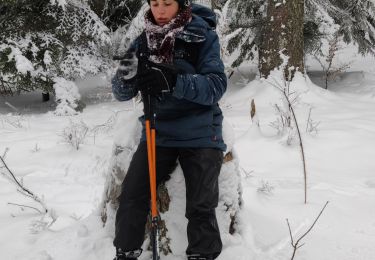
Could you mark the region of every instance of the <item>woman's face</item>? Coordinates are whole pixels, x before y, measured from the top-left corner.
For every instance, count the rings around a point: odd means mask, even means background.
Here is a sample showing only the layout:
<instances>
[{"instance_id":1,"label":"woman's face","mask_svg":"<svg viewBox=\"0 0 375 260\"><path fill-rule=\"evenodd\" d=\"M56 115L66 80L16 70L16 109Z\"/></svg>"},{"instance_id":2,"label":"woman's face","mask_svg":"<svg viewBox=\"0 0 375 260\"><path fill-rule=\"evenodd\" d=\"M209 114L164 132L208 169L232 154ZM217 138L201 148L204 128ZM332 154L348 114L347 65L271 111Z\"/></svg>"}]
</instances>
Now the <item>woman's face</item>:
<instances>
[{"instance_id":1,"label":"woman's face","mask_svg":"<svg viewBox=\"0 0 375 260\"><path fill-rule=\"evenodd\" d=\"M179 7L178 3L174 0L152 0L150 1L151 11L156 22L159 26L162 26L168 23L174 18L175 18L178 12L179 8Z\"/></svg>"}]
</instances>

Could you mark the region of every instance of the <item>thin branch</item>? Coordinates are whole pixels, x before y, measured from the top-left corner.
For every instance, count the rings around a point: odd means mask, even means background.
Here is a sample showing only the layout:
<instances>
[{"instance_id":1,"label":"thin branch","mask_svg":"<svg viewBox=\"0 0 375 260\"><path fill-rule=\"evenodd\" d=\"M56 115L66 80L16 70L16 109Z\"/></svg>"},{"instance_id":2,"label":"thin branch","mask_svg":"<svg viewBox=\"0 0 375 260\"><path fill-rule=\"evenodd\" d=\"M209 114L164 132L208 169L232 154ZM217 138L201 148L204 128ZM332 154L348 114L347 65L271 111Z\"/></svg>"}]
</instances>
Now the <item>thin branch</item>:
<instances>
[{"instance_id":1,"label":"thin branch","mask_svg":"<svg viewBox=\"0 0 375 260\"><path fill-rule=\"evenodd\" d=\"M33 195L29 195L31 194L25 192L24 190L20 189L17 188L17 191L23 195L32 199L34 199Z\"/></svg>"},{"instance_id":2,"label":"thin branch","mask_svg":"<svg viewBox=\"0 0 375 260\"><path fill-rule=\"evenodd\" d=\"M300 245L299 244L300 242L313 228L322 214L329 202L330 201L327 201L321 210L319 214L315 219L313 223L310 227L302 236L298 238L296 242L294 242L292 233L288 218L286 219L288 227L291 240L291 244L293 248L293 251L291 259L292 260L294 259L297 249L298 249L305 245L304 243Z\"/></svg>"},{"instance_id":3,"label":"thin branch","mask_svg":"<svg viewBox=\"0 0 375 260\"><path fill-rule=\"evenodd\" d=\"M253 170L249 171L246 171L243 167L239 165L239 167L243 172L244 173L246 178L250 177L251 175L251 173L255 172Z\"/></svg>"},{"instance_id":4,"label":"thin branch","mask_svg":"<svg viewBox=\"0 0 375 260\"><path fill-rule=\"evenodd\" d=\"M284 91L283 93L286 99L289 104L289 107L292 113L293 117L296 127L299 139L299 146L300 144L302 158L304 175L304 182L305 200L305 205L307 202L307 178L306 163L305 156L302 139L299 127L295 113L292 105L286 93Z\"/></svg>"},{"instance_id":5,"label":"thin branch","mask_svg":"<svg viewBox=\"0 0 375 260\"><path fill-rule=\"evenodd\" d=\"M16 112L19 113L19 110L14 106L8 102L3 103L12 109Z\"/></svg>"},{"instance_id":6,"label":"thin branch","mask_svg":"<svg viewBox=\"0 0 375 260\"><path fill-rule=\"evenodd\" d=\"M31 192L23 187L19 182L15 176L9 168L5 162L2 156L0 156L0 159L4 166L7 170L11 176L18 186L22 188L23 190L31 195L33 195L32 192Z\"/></svg>"},{"instance_id":7,"label":"thin branch","mask_svg":"<svg viewBox=\"0 0 375 260\"><path fill-rule=\"evenodd\" d=\"M294 243L291 229L288 218L286 219L288 227L291 240L292 247L293 245L294 247Z\"/></svg>"},{"instance_id":8,"label":"thin branch","mask_svg":"<svg viewBox=\"0 0 375 260\"><path fill-rule=\"evenodd\" d=\"M309 113L306 125L306 130L304 131L308 132L309 121L310 123L311 121L311 114L312 108L310 107Z\"/></svg>"},{"instance_id":9,"label":"thin branch","mask_svg":"<svg viewBox=\"0 0 375 260\"><path fill-rule=\"evenodd\" d=\"M267 83L271 84L273 86L282 92L283 92L283 88L284 87L280 86L280 83L276 81L276 80L273 76L271 79L276 83L269 82L271 81L267 81Z\"/></svg>"},{"instance_id":10,"label":"thin branch","mask_svg":"<svg viewBox=\"0 0 375 260\"><path fill-rule=\"evenodd\" d=\"M330 201L327 201L317 217L311 226L300 238L300 239L297 240L296 244L297 244L310 232L317 222L321 215L325 209L329 202Z\"/></svg>"},{"instance_id":11,"label":"thin branch","mask_svg":"<svg viewBox=\"0 0 375 260\"><path fill-rule=\"evenodd\" d=\"M291 112L293 117L294 123L295 123L299 139L299 143L301 151L303 165L304 181L304 202L306 205L307 201L307 176L306 163L304 150L303 145L302 138L297 119L291 102L288 95L289 91L288 89L288 93L286 93L286 89L288 86L286 79L284 77L284 88L277 82L275 78L272 77L272 79L275 83L268 81L266 82L268 83L274 87L282 92L288 104L289 109ZM295 102L296 100L292 101Z\"/></svg>"},{"instance_id":12,"label":"thin branch","mask_svg":"<svg viewBox=\"0 0 375 260\"><path fill-rule=\"evenodd\" d=\"M292 260L293 260L297 249L295 244L294 244L291 228L289 222L289 221L290 220L286 219L290 235L291 240L291 244L293 248L293 253L291 259Z\"/></svg>"},{"instance_id":13,"label":"thin branch","mask_svg":"<svg viewBox=\"0 0 375 260\"><path fill-rule=\"evenodd\" d=\"M298 249L305 245L305 244L306 243L302 244L296 248Z\"/></svg>"},{"instance_id":14,"label":"thin branch","mask_svg":"<svg viewBox=\"0 0 375 260\"><path fill-rule=\"evenodd\" d=\"M41 214L43 214L43 212L38 209L37 208L25 205L13 203L8 203L8 205L18 206L22 208L24 207L33 209L40 213Z\"/></svg>"},{"instance_id":15,"label":"thin branch","mask_svg":"<svg viewBox=\"0 0 375 260\"><path fill-rule=\"evenodd\" d=\"M2 157L3 158L5 159L6 156L8 151L10 150L8 149L10 148L6 147Z\"/></svg>"},{"instance_id":16,"label":"thin branch","mask_svg":"<svg viewBox=\"0 0 375 260\"><path fill-rule=\"evenodd\" d=\"M0 156L0 160L14 181L17 186L21 188L20 192L26 196L27 196L33 199L37 202L40 203L44 210L44 213L48 213L48 210L46 206L42 200L36 195L32 192L23 186L17 179L13 173L7 165L4 160L2 156Z\"/></svg>"}]
</instances>

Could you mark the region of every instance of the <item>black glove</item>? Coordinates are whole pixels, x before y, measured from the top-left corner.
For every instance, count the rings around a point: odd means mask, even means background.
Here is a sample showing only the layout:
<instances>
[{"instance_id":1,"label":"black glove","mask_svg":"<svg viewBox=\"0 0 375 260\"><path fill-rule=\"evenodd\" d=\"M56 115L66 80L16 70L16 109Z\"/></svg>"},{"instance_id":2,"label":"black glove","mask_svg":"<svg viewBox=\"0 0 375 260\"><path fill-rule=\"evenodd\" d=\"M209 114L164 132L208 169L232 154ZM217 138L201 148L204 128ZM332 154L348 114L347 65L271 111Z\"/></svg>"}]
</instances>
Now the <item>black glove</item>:
<instances>
[{"instance_id":1,"label":"black glove","mask_svg":"<svg viewBox=\"0 0 375 260\"><path fill-rule=\"evenodd\" d=\"M125 79L129 79L135 76L136 74L137 65L136 64L137 61L135 56L134 53L126 53L122 58L121 56L120 64L119 66L116 74L118 78Z\"/></svg>"},{"instance_id":2,"label":"black glove","mask_svg":"<svg viewBox=\"0 0 375 260\"><path fill-rule=\"evenodd\" d=\"M141 64L138 68L137 81L137 89L146 95L151 95L156 96L162 93L168 92L172 92L174 87L176 83L178 71L173 65L165 64L158 64L150 61L146 61Z\"/></svg>"}]
</instances>

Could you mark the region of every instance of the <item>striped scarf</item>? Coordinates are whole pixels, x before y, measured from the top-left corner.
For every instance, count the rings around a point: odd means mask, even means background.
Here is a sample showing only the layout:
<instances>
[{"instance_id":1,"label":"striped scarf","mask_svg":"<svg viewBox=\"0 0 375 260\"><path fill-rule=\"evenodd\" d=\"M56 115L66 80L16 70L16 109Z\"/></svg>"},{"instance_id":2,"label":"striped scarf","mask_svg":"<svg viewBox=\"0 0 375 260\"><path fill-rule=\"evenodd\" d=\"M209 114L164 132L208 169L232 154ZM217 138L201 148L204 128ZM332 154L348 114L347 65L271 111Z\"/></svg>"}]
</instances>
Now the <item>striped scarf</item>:
<instances>
[{"instance_id":1,"label":"striped scarf","mask_svg":"<svg viewBox=\"0 0 375 260\"><path fill-rule=\"evenodd\" d=\"M179 11L176 17L172 19L169 23L162 26L156 24L152 14L151 10L147 11L145 15L145 30L147 38L148 48L150 52L150 60L157 63L166 63L170 64L173 63L173 52L176 34L184 29L184 26L191 21L192 14L191 7L187 7Z\"/></svg>"}]
</instances>

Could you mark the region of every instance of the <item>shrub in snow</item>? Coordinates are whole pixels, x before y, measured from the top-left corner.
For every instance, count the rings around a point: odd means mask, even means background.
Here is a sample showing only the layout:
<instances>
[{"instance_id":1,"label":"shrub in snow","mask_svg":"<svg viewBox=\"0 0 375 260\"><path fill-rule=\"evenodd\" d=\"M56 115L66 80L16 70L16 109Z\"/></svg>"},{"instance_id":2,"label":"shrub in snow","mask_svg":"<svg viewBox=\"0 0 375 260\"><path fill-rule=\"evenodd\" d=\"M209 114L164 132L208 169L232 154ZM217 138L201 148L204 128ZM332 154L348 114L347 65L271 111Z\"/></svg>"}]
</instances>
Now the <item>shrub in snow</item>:
<instances>
[{"instance_id":1,"label":"shrub in snow","mask_svg":"<svg viewBox=\"0 0 375 260\"><path fill-rule=\"evenodd\" d=\"M131 160L139 142L141 131L141 125L138 120L138 116L141 115L141 111L127 112L123 117L118 119L118 127L113 150L106 187L103 200L102 215L102 219L105 224L114 226L114 220L115 212L118 206L117 198L121 191L121 184L125 176ZM162 221L161 228L161 239L160 243L162 251L166 254L170 253L178 255L183 255L187 244L186 231L187 221L184 216L185 206L185 186L183 174L179 165L172 174L170 179L165 184L160 186L158 190L158 203ZM219 178L219 204L216 212L222 238L224 245L230 243L232 236L236 231L237 213L238 215L241 205L241 189L238 159L233 148L234 136L232 128L228 123L224 123L223 135L228 147ZM181 245L181 241L186 241L186 245ZM149 244L146 241L145 248Z\"/></svg>"},{"instance_id":2,"label":"shrub in snow","mask_svg":"<svg viewBox=\"0 0 375 260\"><path fill-rule=\"evenodd\" d=\"M335 80L339 75L343 73L350 68L351 62L347 62L339 64L334 64L337 63L337 57L338 51L344 49L340 43L343 37L339 37L339 33L337 30L333 35L328 42L328 50L326 54L322 49L326 48L322 48L313 55L314 57L322 67L324 73L325 89L328 89L328 85L329 81Z\"/></svg>"},{"instance_id":3,"label":"shrub in snow","mask_svg":"<svg viewBox=\"0 0 375 260\"><path fill-rule=\"evenodd\" d=\"M87 125L83 122L76 122L70 121L70 125L63 130L62 136L65 142L69 143L71 145L77 150L79 149L80 145L84 143L84 141L89 129Z\"/></svg>"},{"instance_id":4,"label":"shrub in snow","mask_svg":"<svg viewBox=\"0 0 375 260\"><path fill-rule=\"evenodd\" d=\"M263 194L268 195L272 195L273 193L273 191L275 187L273 186L267 181L262 180L259 187L257 188L257 192Z\"/></svg>"},{"instance_id":5,"label":"shrub in snow","mask_svg":"<svg viewBox=\"0 0 375 260\"><path fill-rule=\"evenodd\" d=\"M307 120L305 132L310 134L313 135L317 135L318 131L318 127L320 123L321 122L316 122L311 118L312 106L309 111L308 119Z\"/></svg>"},{"instance_id":6,"label":"shrub in snow","mask_svg":"<svg viewBox=\"0 0 375 260\"><path fill-rule=\"evenodd\" d=\"M68 115L73 115L77 113L78 103L80 96L78 89L75 83L71 81L65 80L64 78L58 77L53 80L56 82L53 86L55 93L55 97L57 104L56 110L55 110L54 114L57 115L61 116Z\"/></svg>"},{"instance_id":7,"label":"shrub in snow","mask_svg":"<svg viewBox=\"0 0 375 260\"><path fill-rule=\"evenodd\" d=\"M91 135L93 136L94 144L95 144L97 134L104 133L106 134L113 129L116 123L117 119L117 112L113 114L113 115L109 117L105 123L98 125L95 126L91 129L90 130Z\"/></svg>"},{"instance_id":8,"label":"shrub in snow","mask_svg":"<svg viewBox=\"0 0 375 260\"><path fill-rule=\"evenodd\" d=\"M2 128L7 128L5 127L10 126L13 128L18 128L20 129L26 127L27 123L26 120L23 115L2 115L4 116L0 116L0 124Z\"/></svg>"}]
</instances>

